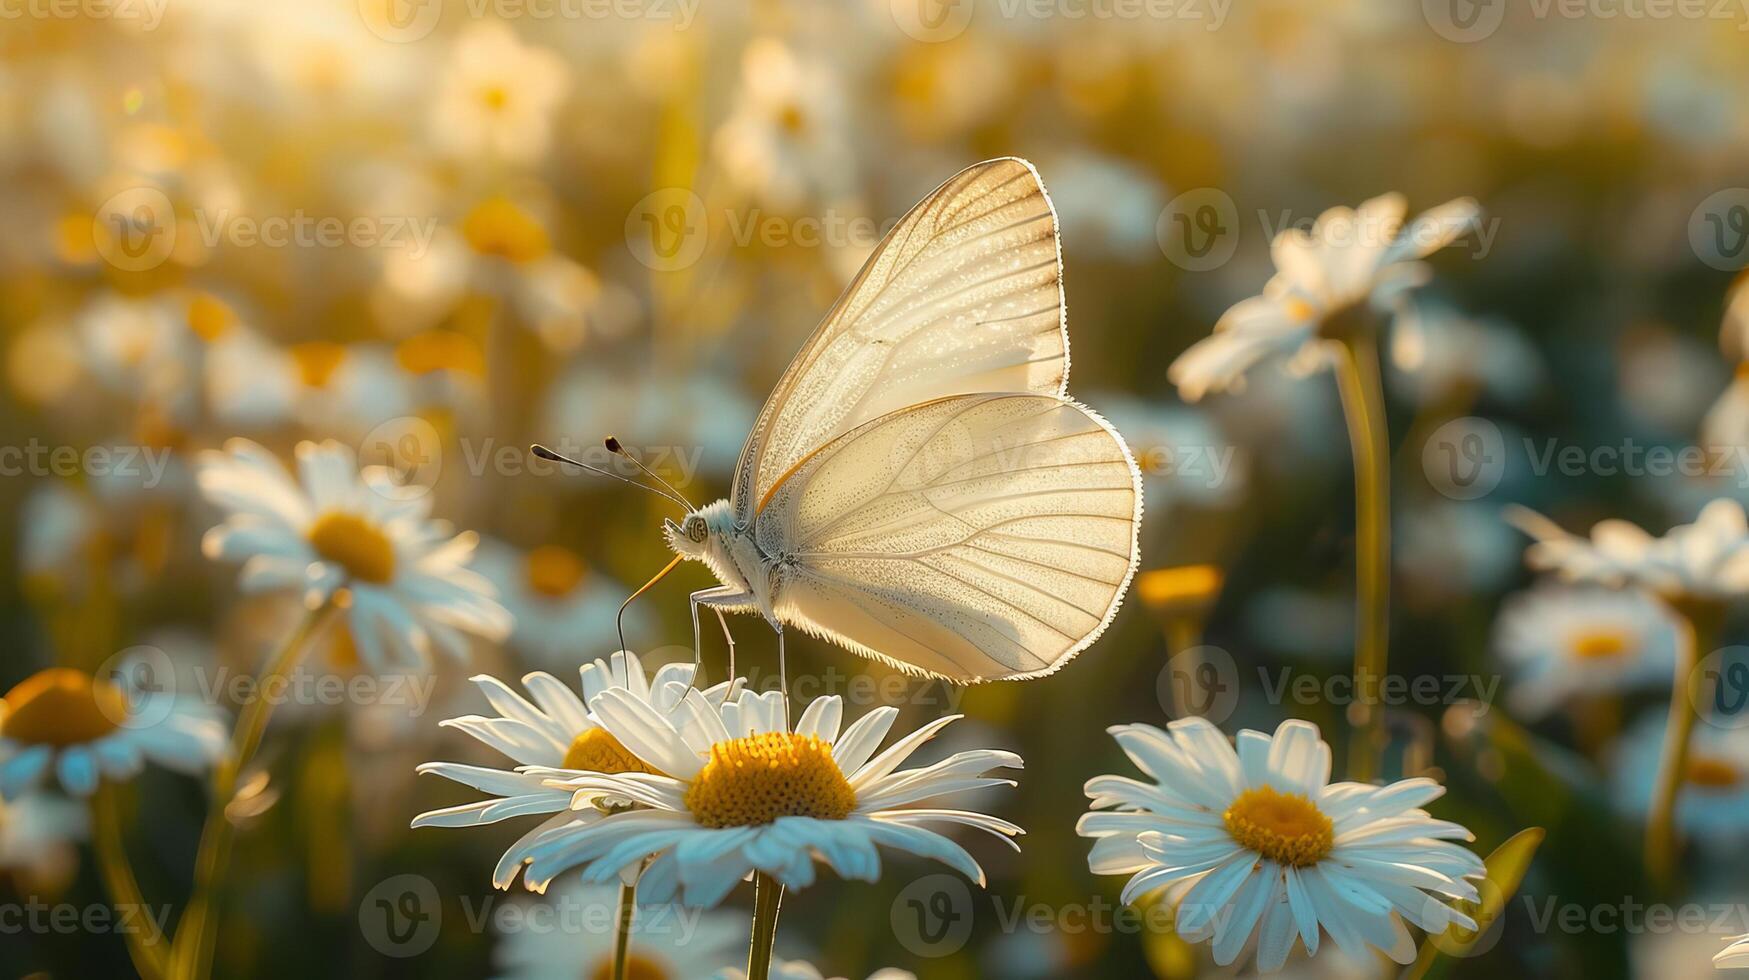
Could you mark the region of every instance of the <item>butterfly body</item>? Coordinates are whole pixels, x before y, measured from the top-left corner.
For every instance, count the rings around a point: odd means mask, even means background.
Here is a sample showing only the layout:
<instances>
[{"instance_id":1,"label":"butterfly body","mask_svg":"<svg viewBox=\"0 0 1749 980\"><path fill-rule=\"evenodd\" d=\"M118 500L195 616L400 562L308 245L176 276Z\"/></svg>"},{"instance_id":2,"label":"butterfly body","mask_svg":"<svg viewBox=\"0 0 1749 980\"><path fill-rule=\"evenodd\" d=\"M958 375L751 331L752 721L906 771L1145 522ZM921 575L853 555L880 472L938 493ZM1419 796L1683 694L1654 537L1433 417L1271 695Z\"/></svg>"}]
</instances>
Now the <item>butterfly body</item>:
<instances>
[{"instance_id":1,"label":"butterfly body","mask_svg":"<svg viewBox=\"0 0 1749 980\"><path fill-rule=\"evenodd\" d=\"M1069 350L1057 216L1034 167L1022 159L1003 158L969 167L936 189L893 227L779 380L741 451L730 496L665 524L667 541L679 557L704 562L722 585L692 594L696 642L698 606L761 614L780 634L789 626L902 670L967 683L1048 675L1092 643L1112 621L1139 561L1142 477L1125 442L1100 416L1067 396Z\"/></svg>"}]
</instances>

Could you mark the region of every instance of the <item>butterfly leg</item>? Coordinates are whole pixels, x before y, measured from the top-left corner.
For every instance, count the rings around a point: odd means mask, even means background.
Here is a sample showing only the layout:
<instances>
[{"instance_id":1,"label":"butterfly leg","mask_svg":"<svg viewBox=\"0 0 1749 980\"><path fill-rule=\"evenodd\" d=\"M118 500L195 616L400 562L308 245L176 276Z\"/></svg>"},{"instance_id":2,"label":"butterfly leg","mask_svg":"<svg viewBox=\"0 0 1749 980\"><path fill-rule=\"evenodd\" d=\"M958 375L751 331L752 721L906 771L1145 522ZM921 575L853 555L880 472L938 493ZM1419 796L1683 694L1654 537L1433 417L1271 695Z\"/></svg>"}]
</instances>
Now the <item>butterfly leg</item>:
<instances>
[{"instance_id":1,"label":"butterfly leg","mask_svg":"<svg viewBox=\"0 0 1749 980\"><path fill-rule=\"evenodd\" d=\"M781 624L774 627L777 633L779 666L780 672L780 688L784 695L784 704L786 731L789 721L789 715L787 673L785 650L785 633Z\"/></svg>"},{"instance_id":2,"label":"butterfly leg","mask_svg":"<svg viewBox=\"0 0 1749 980\"><path fill-rule=\"evenodd\" d=\"M722 622L722 608L747 604L751 599L751 595L729 586L718 586L693 592L689 597L695 649L695 669L693 685L699 688L699 680L703 673L701 636L699 616L699 605L711 606ZM729 681L734 679L734 643L723 620L724 637L729 638Z\"/></svg>"},{"instance_id":3,"label":"butterfly leg","mask_svg":"<svg viewBox=\"0 0 1749 980\"><path fill-rule=\"evenodd\" d=\"M732 682L735 677L735 643L722 610L713 607L723 631L728 651L728 679Z\"/></svg>"}]
</instances>

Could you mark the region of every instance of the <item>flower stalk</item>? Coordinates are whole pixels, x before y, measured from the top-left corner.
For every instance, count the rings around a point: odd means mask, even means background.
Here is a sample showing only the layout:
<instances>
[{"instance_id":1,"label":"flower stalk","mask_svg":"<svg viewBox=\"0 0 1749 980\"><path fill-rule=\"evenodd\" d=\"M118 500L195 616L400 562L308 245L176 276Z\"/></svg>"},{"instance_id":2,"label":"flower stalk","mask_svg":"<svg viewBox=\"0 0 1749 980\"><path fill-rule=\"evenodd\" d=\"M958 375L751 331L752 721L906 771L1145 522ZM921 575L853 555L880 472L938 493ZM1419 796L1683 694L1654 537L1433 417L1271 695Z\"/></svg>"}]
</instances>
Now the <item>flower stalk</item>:
<instances>
[{"instance_id":1,"label":"flower stalk","mask_svg":"<svg viewBox=\"0 0 1749 980\"><path fill-rule=\"evenodd\" d=\"M1705 650L1709 650L1723 612L1716 604L1679 601L1672 602L1685 624L1684 642L1679 644L1663 747L1646 826L1645 851L1647 867L1653 882L1668 887L1674 879L1678 857L1678 845L1675 812L1689 766L1690 745L1697 714L1693 702L1691 684L1701 682L1694 674Z\"/></svg>"},{"instance_id":2,"label":"flower stalk","mask_svg":"<svg viewBox=\"0 0 1749 980\"><path fill-rule=\"evenodd\" d=\"M755 907L747 970L748 980L767 980L771 963L783 886L764 871L755 874Z\"/></svg>"},{"instance_id":3,"label":"flower stalk","mask_svg":"<svg viewBox=\"0 0 1749 980\"><path fill-rule=\"evenodd\" d=\"M273 711L273 699L262 695L290 675L314 636L321 632L340 608L332 598L308 611L273 654L257 688L258 696L246 705L232 734L228 756L214 769L212 799L198 848L194 889L190 903L178 927L173 945L172 960L175 980L202 980L209 976L216 940L215 911L236 828L228 812L236 792L239 775L253 758L260 745Z\"/></svg>"},{"instance_id":4,"label":"flower stalk","mask_svg":"<svg viewBox=\"0 0 1749 980\"><path fill-rule=\"evenodd\" d=\"M93 842L99 871L111 900L118 909L130 908L144 912L146 906L127 856L122 838L117 790L112 784L104 783L92 798ZM156 919L150 915L140 915L147 927L143 930L124 930L131 959L136 970L144 980L163 980L168 975L169 959Z\"/></svg>"},{"instance_id":5,"label":"flower stalk","mask_svg":"<svg viewBox=\"0 0 1749 980\"><path fill-rule=\"evenodd\" d=\"M626 980L629 957L630 935L636 908L636 882L622 884L620 889L617 922L613 953L613 980Z\"/></svg>"},{"instance_id":6,"label":"flower stalk","mask_svg":"<svg viewBox=\"0 0 1749 980\"><path fill-rule=\"evenodd\" d=\"M1353 331L1342 336L1335 371L1351 447L1355 482L1356 539L1356 649L1354 665L1355 701L1348 715L1354 730L1349 759L1349 778L1366 783L1378 777L1385 744L1379 689L1388 662L1390 546L1389 441L1375 334L1369 331Z\"/></svg>"}]
</instances>

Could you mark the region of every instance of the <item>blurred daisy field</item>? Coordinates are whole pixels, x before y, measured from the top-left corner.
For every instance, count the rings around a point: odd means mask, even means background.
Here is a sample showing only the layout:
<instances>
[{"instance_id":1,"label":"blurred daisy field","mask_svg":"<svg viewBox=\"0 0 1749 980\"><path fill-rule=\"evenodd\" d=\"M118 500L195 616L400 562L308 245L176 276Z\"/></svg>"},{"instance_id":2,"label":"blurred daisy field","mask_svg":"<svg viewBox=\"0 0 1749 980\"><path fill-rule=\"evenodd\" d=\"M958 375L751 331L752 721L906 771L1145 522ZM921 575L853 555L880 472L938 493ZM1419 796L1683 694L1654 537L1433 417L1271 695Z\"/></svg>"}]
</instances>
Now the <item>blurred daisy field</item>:
<instances>
[{"instance_id":1,"label":"blurred daisy field","mask_svg":"<svg viewBox=\"0 0 1749 980\"><path fill-rule=\"evenodd\" d=\"M836 0L0 0L0 623L0 971L9 976L701 978L1708 976L1749 962L1749 177L1749 5L1709 0Z\"/></svg>"}]
</instances>

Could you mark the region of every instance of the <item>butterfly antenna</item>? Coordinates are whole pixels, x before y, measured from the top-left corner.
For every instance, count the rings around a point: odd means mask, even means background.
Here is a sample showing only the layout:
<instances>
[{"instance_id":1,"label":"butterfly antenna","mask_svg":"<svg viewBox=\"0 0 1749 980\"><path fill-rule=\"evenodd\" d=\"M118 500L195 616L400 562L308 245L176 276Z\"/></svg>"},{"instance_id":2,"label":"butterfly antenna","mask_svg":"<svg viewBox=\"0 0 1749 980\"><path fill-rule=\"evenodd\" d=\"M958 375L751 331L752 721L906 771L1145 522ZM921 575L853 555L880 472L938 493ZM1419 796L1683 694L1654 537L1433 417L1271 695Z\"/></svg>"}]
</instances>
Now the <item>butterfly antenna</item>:
<instances>
[{"instance_id":1,"label":"butterfly antenna","mask_svg":"<svg viewBox=\"0 0 1749 980\"><path fill-rule=\"evenodd\" d=\"M611 452L627 458L641 471L660 484L683 501L686 499L683 494L646 465L620 443L615 437L610 436L605 439L605 447ZM687 502L688 511L698 509Z\"/></svg>"},{"instance_id":2,"label":"butterfly antenna","mask_svg":"<svg viewBox=\"0 0 1749 980\"><path fill-rule=\"evenodd\" d=\"M558 453L543 445L533 444L530 451L539 458L570 465L586 471L610 478L657 494L689 511L697 509L670 488L666 490L650 486L602 468L596 467Z\"/></svg>"},{"instance_id":3,"label":"butterfly antenna","mask_svg":"<svg viewBox=\"0 0 1749 980\"><path fill-rule=\"evenodd\" d=\"M681 555L676 555L666 566L651 579L624 600L616 613L616 627L618 634L620 649L626 650L623 628L623 617L627 608L636 599L656 584L676 567L685 557Z\"/></svg>"}]
</instances>

